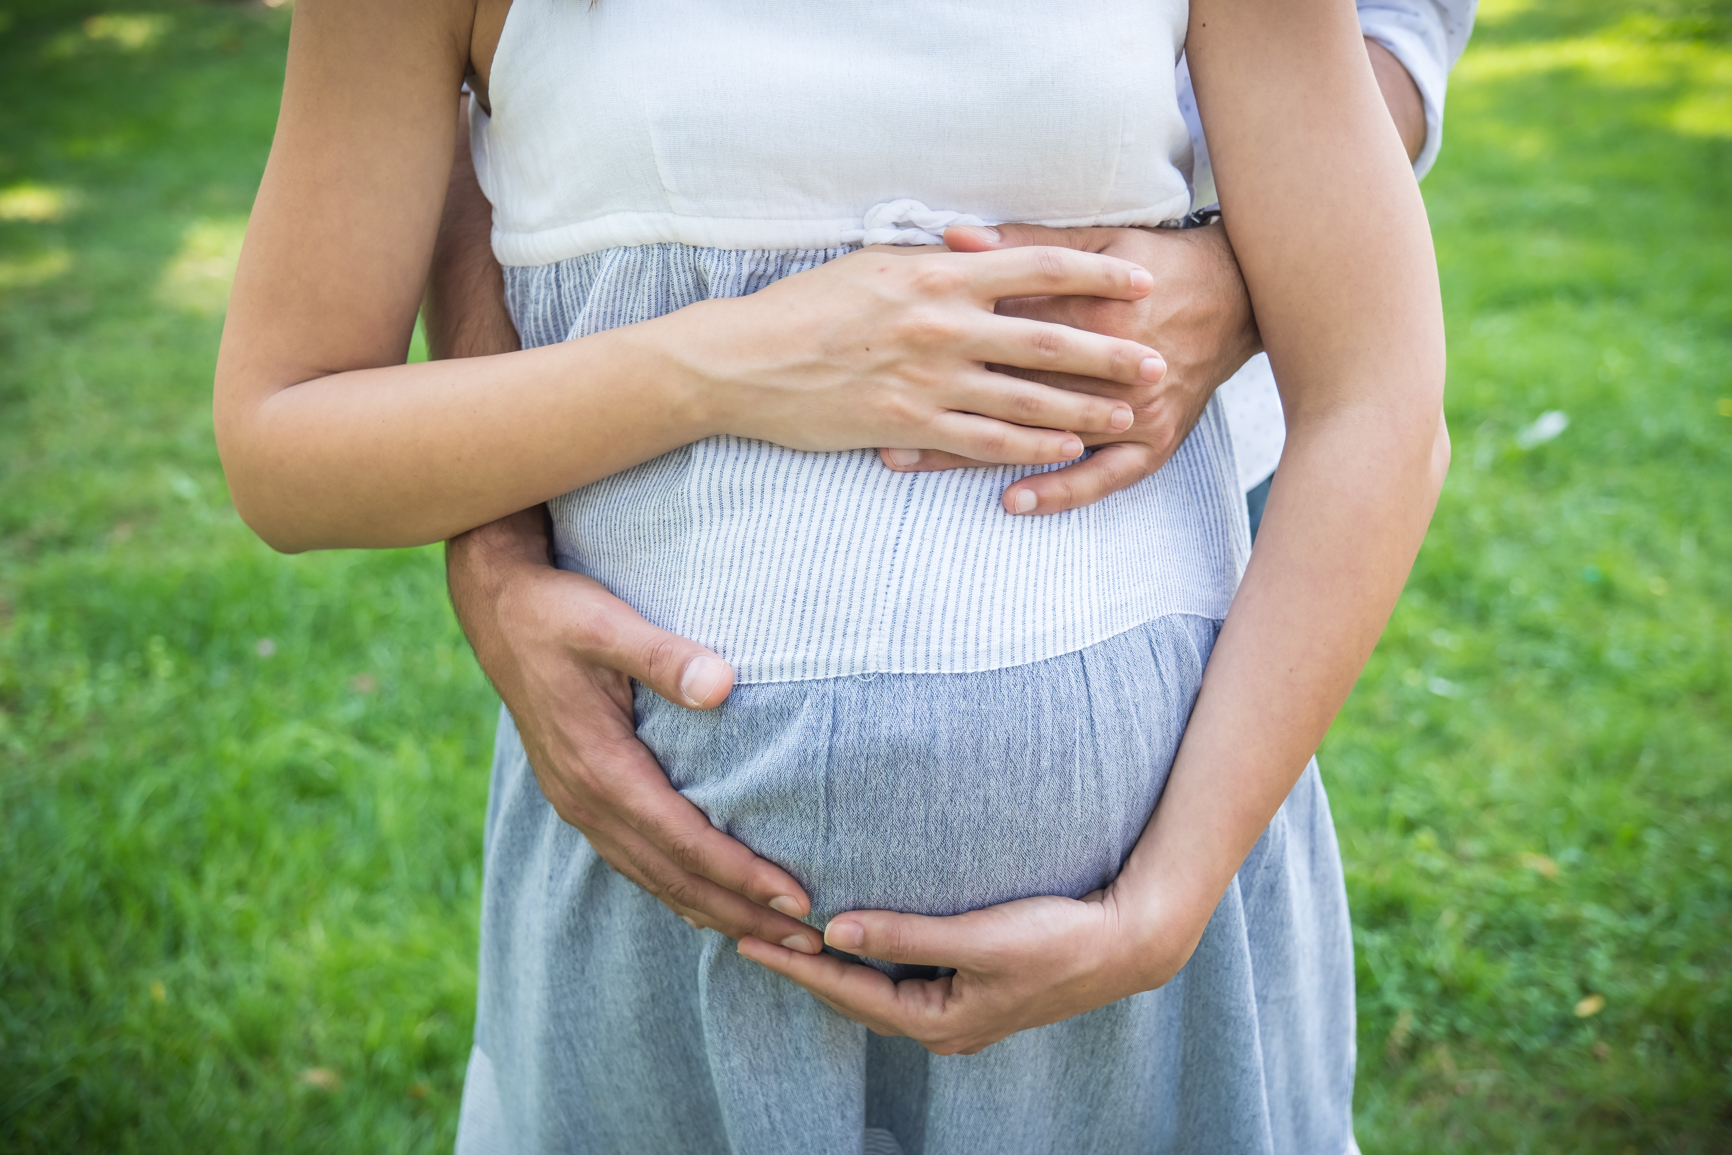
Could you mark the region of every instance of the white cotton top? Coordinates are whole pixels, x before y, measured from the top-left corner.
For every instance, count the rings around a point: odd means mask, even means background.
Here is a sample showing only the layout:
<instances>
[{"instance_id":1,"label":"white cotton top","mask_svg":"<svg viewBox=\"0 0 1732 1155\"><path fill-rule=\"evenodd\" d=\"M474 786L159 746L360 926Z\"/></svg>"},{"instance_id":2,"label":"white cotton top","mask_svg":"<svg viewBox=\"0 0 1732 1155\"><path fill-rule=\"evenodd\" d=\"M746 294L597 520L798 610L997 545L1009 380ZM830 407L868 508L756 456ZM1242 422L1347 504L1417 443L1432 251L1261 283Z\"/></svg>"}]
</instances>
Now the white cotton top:
<instances>
[{"instance_id":1,"label":"white cotton top","mask_svg":"<svg viewBox=\"0 0 1732 1155\"><path fill-rule=\"evenodd\" d=\"M671 242L726 249L808 249L881 240L907 226L903 220L866 221L873 208L909 201L941 222L961 213L989 223L1023 221L1054 225L1160 225L1189 211L1190 139L1175 96L1175 67L1188 18L1185 0L956 0L922 3L874 0L514 0L494 58L490 83L491 117L472 104L472 145L480 184L494 207L493 251L504 266L540 266L617 246Z\"/></svg>"}]
</instances>

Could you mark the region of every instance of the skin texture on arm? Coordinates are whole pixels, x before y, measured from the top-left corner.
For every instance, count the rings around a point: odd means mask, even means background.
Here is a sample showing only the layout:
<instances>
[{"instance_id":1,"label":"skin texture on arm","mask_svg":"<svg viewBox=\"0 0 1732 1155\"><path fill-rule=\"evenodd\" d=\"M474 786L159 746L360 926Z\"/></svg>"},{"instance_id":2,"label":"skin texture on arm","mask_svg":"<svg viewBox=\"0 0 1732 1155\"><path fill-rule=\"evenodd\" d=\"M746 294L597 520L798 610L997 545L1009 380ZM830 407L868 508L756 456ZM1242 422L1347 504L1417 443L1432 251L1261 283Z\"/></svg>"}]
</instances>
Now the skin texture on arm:
<instances>
[{"instance_id":1,"label":"skin texture on arm","mask_svg":"<svg viewBox=\"0 0 1732 1155\"><path fill-rule=\"evenodd\" d=\"M1444 364L1441 306L1423 203L1365 54L1352 6L1336 0L1195 0L1186 49L1210 138L1227 223L1283 395L1290 432L1257 546L1206 670L1200 693L1160 803L1120 876L1092 901L1039 897L941 920L874 911L839 915L826 930L830 945L881 959L956 968L947 979L894 983L876 970L743 938L740 951L881 1033L909 1034L939 1053L976 1051L1013 1032L1059 1020L1166 982L1188 959L1228 883L1298 777L1342 704L1398 597L1436 502L1448 454L1440 417Z\"/></svg>"}]
</instances>

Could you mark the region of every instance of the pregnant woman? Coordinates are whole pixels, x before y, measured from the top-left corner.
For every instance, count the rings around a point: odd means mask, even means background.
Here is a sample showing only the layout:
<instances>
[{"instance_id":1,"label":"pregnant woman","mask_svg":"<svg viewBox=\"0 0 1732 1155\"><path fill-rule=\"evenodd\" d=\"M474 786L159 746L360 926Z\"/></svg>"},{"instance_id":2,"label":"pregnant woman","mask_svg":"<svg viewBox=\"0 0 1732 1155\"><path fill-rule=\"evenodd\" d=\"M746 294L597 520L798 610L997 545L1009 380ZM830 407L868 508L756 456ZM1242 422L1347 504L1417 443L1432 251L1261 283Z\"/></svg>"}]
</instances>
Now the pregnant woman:
<instances>
[{"instance_id":1,"label":"pregnant woman","mask_svg":"<svg viewBox=\"0 0 1732 1155\"><path fill-rule=\"evenodd\" d=\"M810 898L807 932L740 944L687 925L600 860L540 792L509 719L502 720L488 815L480 1006L459 1145L473 1151L1350 1151L1351 957L1338 859L1312 754L1376 639L1420 542L1442 476L1442 329L1423 207L1367 63L1352 5L1341 0L948 4L516 0L516 4L301 1L296 14L282 115L237 278L217 374L217 434L238 509L279 549L430 542L550 499L558 560L730 661L740 682L722 709L696 714L639 691L638 730L673 780L717 825L790 873ZM987 365L1067 372L1133 386L1160 376L1159 354L1135 343L993 313L997 301L1056 293L1134 299L1150 289L1146 271L1106 256L1055 249L946 253L944 229L1019 219L1051 225L1160 226L1189 207L1173 62L1186 48L1226 219L1284 396L1288 443L1250 563L1231 445L1215 409L1157 475L1082 510L1021 519L999 504L1007 485L1129 425L1128 405L988 372ZM452 102L466 72L478 94L473 141L521 353L403 366L450 168ZM941 474L886 471L872 449L937 449L1001 465Z\"/></svg>"}]
</instances>

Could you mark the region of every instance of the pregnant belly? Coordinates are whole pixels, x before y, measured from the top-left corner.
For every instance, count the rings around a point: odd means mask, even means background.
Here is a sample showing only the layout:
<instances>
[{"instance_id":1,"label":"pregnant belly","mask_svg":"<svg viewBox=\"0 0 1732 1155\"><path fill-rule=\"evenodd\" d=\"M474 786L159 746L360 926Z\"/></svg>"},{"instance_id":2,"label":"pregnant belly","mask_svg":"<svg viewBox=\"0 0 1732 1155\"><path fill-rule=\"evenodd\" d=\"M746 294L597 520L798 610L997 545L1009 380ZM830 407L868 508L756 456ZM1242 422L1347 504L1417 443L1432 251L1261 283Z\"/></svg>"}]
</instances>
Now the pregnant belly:
<instances>
[{"instance_id":1,"label":"pregnant belly","mask_svg":"<svg viewBox=\"0 0 1732 1155\"><path fill-rule=\"evenodd\" d=\"M725 706L707 713L688 712L639 687L636 702L640 733L678 788L724 831L789 871L808 889L814 926L845 910L874 908L943 916L1032 895L1081 896L1113 879L1159 797L1197 691L1217 624L1207 619L1177 615L1158 619L1080 651L1032 664L967 674L931 675L886 674L738 686Z\"/></svg>"}]
</instances>

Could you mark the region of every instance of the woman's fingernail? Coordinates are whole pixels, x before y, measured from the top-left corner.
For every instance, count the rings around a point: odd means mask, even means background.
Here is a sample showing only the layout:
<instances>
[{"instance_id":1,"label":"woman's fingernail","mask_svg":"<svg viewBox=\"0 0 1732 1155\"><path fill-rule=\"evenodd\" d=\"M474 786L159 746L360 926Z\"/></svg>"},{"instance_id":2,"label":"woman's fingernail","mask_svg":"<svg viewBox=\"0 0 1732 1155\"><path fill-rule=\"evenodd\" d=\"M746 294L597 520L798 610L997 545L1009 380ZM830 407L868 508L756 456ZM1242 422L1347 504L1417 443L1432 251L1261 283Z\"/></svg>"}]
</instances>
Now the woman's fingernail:
<instances>
[{"instance_id":1,"label":"woman's fingernail","mask_svg":"<svg viewBox=\"0 0 1732 1155\"><path fill-rule=\"evenodd\" d=\"M681 692L690 706L699 707L717 690L724 687L731 679L731 669L727 663L718 658L705 655L697 657L688 663L681 681Z\"/></svg>"},{"instance_id":2,"label":"woman's fingernail","mask_svg":"<svg viewBox=\"0 0 1732 1155\"><path fill-rule=\"evenodd\" d=\"M996 228L986 225L959 225L954 227L965 229L981 234L991 242L996 243L1000 238L1000 234Z\"/></svg>"},{"instance_id":3,"label":"woman's fingernail","mask_svg":"<svg viewBox=\"0 0 1732 1155\"><path fill-rule=\"evenodd\" d=\"M781 939L781 944L785 947L805 953L811 953L811 945L808 939L803 936L795 935Z\"/></svg>"},{"instance_id":4,"label":"woman's fingernail","mask_svg":"<svg viewBox=\"0 0 1732 1155\"><path fill-rule=\"evenodd\" d=\"M921 456L921 451L916 449L891 449L887 451L887 456L891 464L900 467L911 467L919 463Z\"/></svg>"},{"instance_id":5,"label":"woman's fingernail","mask_svg":"<svg viewBox=\"0 0 1732 1155\"><path fill-rule=\"evenodd\" d=\"M699 924L694 920L687 916L681 915L680 917L687 925L693 929L699 929Z\"/></svg>"},{"instance_id":6,"label":"woman's fingernail","mask_svg":"<svg viewBox=\"0 0 1732 1155\"><path fill-rule=\"evenodd\" d=\"M1153 283L1152 275L1145 269L1139 267L1132 270L1130 276L1131 287L1138 291L1146 291L1152 287Z\"/></svg>"},{"instance_id":7,"label":"woman's fingernail","mask_svg":"<svg viewBox=\"0 0 1732 1155\"><path fill-rule=\"evenodd\" d=\"M1034 492L1028 489L1016 490L1012 498L1013 512L1020 514L1032 512L1037 504L1037 498Z\"/></svg>"},{"instance_id":8,"label":"woman's fingernail","mask_svg":"<svg viewBox=\"0 0 1732 1155\"><path fill-rule=\"evenodd\" d=\"M1068 438L1061 448L1066 460L1080 456L1084 448L1079 438Z\"/></svg>"},{"instance_id":9,"label":"woman's fingernail","mask_svg":"<svg viewBox=\"0 0 1732 1155\"><path fill-rule=\"evenodd\" d=\"M859 949L864 943L864 929L859 923L832 921L825 929L825 941L830 945L839 949L852 951Z\"/></svg>"},{"instance_id":10,"label":"woman's fingernail","mask_svg":"<svg viewBox=\"0 0 1732 1155\"><path fill-rule=\"evenodd\" d=\"M796 918L801 917L800 907L796 900L789 896L776 896L769 900L767 904L770 908L789 917Z\"/></svg>"},{"instance_id":11,"label":"woman's fingernail","mask_svg":"<svg viewBox=\"0 0 1732 1155\"><path fill-rule=\"evenodd\" d=\"M1110 423L1110 429L1115 432L1120 432L1129 428L1134 420L1134 414L1128 406L1115 407Z\"/></svg>"},{"instance_id":12,"label":"woman's fingernail","mask_svg":"<svg viewBox=\"0 0 1732 1155\"><path fill-rule=\"evenodd\" d=\"M1153 381L1158 381L1164 374L1166 367L1164 360L1157 356L1151 356L1142 360L1139 367L1139 374L1144 380Z\"/></svg>"}]
</instances>

